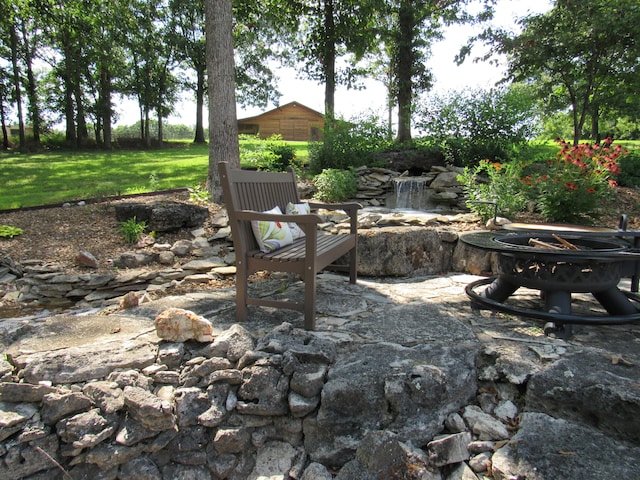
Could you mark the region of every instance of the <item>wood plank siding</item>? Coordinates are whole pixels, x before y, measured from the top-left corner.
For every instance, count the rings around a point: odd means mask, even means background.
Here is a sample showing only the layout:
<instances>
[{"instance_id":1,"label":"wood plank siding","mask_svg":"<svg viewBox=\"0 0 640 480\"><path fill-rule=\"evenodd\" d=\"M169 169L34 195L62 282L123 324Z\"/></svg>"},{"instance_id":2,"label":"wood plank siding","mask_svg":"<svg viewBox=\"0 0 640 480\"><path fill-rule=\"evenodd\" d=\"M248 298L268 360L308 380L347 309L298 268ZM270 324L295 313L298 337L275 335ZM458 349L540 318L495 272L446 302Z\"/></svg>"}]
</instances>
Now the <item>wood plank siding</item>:
<instances>
[{"instance_id":1,"label":"wood plank siding","mask_svg":"<svg viewBox=\"0 0 640 480\"><path fill-rule=\"evenodd\" d=\"M322 133L324 122L324 118L322 114L297 102L292 102L259 115L238 120L239 134L259 135L260 138L265 139L279 133L285 141L314 141L323 139Z\"/></svg>"}]
</instances>

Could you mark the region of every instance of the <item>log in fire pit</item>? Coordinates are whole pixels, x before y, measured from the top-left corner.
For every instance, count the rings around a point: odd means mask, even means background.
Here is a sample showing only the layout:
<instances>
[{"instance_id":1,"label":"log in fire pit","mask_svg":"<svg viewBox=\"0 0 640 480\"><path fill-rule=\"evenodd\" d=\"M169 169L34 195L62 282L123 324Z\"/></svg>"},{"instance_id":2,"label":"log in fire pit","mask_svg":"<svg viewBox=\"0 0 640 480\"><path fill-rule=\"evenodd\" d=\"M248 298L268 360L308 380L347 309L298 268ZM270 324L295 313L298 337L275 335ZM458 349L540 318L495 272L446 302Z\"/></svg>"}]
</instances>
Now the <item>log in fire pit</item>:
<instances>
[{"instance_id":1,"label":"log in fire pit","mask_svg":"<svg viewBox=\"0 0 640 480\"><path fill-rule=\"evenodd\" d=\"M629 264L637 265L640 260L640 253L627 242L605 231L588 235L565 232L561 235L542 230L538 232L499 233L495 232L475 232L461 236L462 241L470 245L497 253L496 265L497 277L477 280L467 286L466 291L475 307L487 307L494 310L546 320L545 334L554 334L566 339L571 335L570 324L623 324L640 320L640 312L637 307L639 298L630 292L621 292L618 285ZM571 313L572 293L591 293L609 315L575 315ZM544 301L544 309L538 310L518 306L506 301L521 287L539 290ZM484 285L488 286L479 293L475 290Z\"/></svg>"}]
</instances>

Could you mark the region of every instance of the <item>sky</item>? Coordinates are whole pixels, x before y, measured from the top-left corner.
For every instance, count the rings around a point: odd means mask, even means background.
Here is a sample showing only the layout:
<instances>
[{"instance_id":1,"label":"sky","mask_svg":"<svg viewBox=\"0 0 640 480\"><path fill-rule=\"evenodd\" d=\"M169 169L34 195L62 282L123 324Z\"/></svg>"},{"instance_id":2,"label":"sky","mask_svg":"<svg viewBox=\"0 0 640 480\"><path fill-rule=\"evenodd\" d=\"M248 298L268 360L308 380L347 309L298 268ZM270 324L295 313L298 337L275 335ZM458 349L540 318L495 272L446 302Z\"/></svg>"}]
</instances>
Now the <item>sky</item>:
<instances>
[{"instance_id":1,"label":"sky","mask_svg":"<svg viewBox=\"0 0 640 480\"><path fill-rule=\"evenodd\" d=\"M490 88L503 77L505 68L485 63L475 63L471 60L482 53L481 46L475 48L470 57L460 66L455 65L454 58L468 38L481 31L483 27L472 27L468 25L456 25L445 29L445 38L432 46L431 57L427 63L435 75L434 93L478 87ZM382 83L374 80L367 80L363 90L348 90L344 87L337 87L335 97L336 115L348 119L364 113L373 113L384 117L386 113L386 91ZM320 112L324 112L324 85L312 81L300 79L294 69L280 69L277 74L279 78L278 87L282 95L280 105L295 101ZM549 10L552 6L552 0L499 0L496 7L496 13L492 24L514 30L516 20L532 13L539 13ZM188 100L183 100L176 105L176 114L169 118L169 123L195 125L195 103ZM138 121L139 115L136 103L126 101L118 108L120 115L117 125L130 125ZM253 116L276 107L270 104L266 109L238 107L237 113L238 119ZM205 126L208 121L205 114Z\"/></svg>"}]
</instances>

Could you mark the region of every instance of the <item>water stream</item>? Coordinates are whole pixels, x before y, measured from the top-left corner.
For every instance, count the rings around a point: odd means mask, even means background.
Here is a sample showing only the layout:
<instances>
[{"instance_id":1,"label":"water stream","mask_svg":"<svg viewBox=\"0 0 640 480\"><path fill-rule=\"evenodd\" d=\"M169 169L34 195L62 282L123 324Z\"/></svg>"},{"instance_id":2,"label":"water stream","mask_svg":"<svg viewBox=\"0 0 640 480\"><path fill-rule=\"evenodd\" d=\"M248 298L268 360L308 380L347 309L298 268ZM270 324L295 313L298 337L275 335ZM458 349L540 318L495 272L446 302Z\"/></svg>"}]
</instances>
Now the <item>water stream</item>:
<instances>
[{"instance_id":1,"label":"water stream","mask_svg":"<svg viewBox=\"0 0 640 480\"><path fill-rule=\"evenodd\" d=\"M417 210L426 211L436 206L430 200L432 192L428 187L430 179L426 177L399 177L392 180L394 191L387 197L386 206L390 208L402 210Z\"/></svg>"}]
</instances>

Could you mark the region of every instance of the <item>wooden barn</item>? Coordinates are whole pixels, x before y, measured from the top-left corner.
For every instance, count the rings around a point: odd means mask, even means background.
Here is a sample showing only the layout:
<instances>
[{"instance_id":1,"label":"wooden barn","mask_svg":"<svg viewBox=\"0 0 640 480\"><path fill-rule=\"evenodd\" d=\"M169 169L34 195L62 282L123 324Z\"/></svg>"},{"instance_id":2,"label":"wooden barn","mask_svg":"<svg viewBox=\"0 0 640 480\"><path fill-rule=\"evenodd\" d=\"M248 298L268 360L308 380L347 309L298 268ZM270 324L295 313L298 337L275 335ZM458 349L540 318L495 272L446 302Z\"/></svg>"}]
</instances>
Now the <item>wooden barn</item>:
<instances>
[{"instance_id":1,"label":"wooden barn","mask_svg":"<svg viewBox=\"0 0 640 480\"><path fill-rule=\"evenodd\" d=\"M239 134L259 135L260 138L265 139L275 134L280 134L285 141L314 141L321 140L324 123L324 118L322 114L312 109L294 101L256 116L238 120Z\"/></svg>"}]
</instances>

